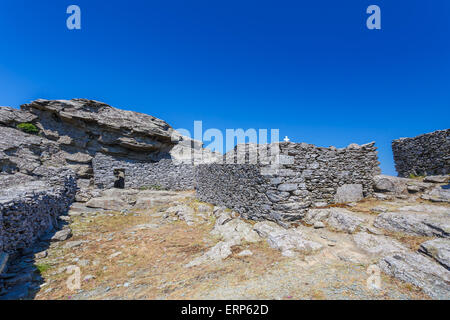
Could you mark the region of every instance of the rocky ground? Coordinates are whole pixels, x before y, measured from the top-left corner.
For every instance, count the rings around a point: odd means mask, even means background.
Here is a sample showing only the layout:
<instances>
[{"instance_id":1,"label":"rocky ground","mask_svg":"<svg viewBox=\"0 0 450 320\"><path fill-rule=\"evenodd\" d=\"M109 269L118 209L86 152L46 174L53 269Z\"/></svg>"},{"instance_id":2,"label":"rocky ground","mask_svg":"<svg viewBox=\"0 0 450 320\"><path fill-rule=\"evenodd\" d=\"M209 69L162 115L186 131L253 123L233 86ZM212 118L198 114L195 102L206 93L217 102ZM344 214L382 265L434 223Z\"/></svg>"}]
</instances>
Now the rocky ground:
<instances>
[{"instance_id":1,"label":"rocky ground","mask_svg":"<svg viewBox=\"0 0 450 320\"><path fill-rule=\"evenodd\" d=\"M69 299L344 299L450 299L450 203L445 201L434 202L418 191L417 196L396 196L388 192L382 196L344 205L335 205L310 210L302 221L285 228L272 222L245 221L229 210L196 201L193 193L147 190L124 190L114 189L104 191L97 197L86 203L74 203L68 215L62 217L61 230L51 238L40 242L23 257L15 261L2 276L9 287L0 298ZM74 267L79 267L80 288L72 291L67 284L76 274ZM412 185L425 183L411 180Z\"/></svg>"}]
</instances>

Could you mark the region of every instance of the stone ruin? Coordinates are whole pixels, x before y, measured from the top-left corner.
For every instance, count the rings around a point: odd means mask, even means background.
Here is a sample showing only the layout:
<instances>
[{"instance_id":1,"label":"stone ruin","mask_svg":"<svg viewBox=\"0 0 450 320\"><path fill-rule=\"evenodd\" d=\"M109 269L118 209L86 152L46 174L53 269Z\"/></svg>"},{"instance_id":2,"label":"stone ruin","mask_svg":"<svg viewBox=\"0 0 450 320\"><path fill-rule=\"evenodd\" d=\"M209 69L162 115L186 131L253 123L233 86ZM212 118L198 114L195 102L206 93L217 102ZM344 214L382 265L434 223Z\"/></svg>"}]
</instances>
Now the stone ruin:
<instances>
[{"instance_id":1,"label":"stone ruin","mask_svg":"<svg viewBox=\"0 0 450 320\"><path fill-rule=\"evenodd\" d=\"M302 143L280 142L267 145L240 145L226 155L221 155L205 150L200 142L184 137L164 121L148 115L117 109L100 102L82 99L67 100L40 100L21 106L21 110L5 107L0 107L0 176L4 190L26 189L27 184L34 193L33 185L40 181L47 184L44 172L64 169L65 179L59 172L60 191L47 191L48 195L58 193L62 204L55 212L63 213L69 205L76 182L75 201L87 203L100 189L117 188L159 188L171 190L196 190L198 199L235 210L245 218L257 220L294 221L302 218L308 208L326 206L333 203L352 202L373 195L374 177L380 173L376 148L373 142L363 145L352 144L345 148L324 148ZM400 175L406 175L413 165L405 160L411 150L418 150L417 144L422 142L430 151L415 152L417 168L430 168L427 172L448 173L448 130L412 139L393 141L394 154ZM46 187L42 185L37 196L24 196L42 207L50 205L41 199ZM29 134L16 128L21 123L31 123L38 129L38 134ZM32 218L29 223L39 222L39 232L30 231L26 238L32 239L50 224ZM12 196L2 201L2 234L8 233L5 222L5 203L16 198ZM438 155L433 166L423 158L424 154ZM16 247L20 248L29 241L18 240ZM24 209L20 214L27 217L28 211ZM414 169L417 174L425 169Z\"/></svg>"},{"instance_id":2,"label":"stone ruin","mask_svg":"<svg viewBox=\"0 0 450 320\"><path fill-rule=\"evenodd\" d=\"M352 144L345 148L340 149L333 147L325 148L303 143L282 142L264 146L248 145L240 145L224 157L223 163L219 163L199 165L195 168L197 189L197 196L200 200L227 207L239 212L244 218L257 220L290 221L302 219L308 208L326 206L333 203L340 203L358 201L373 194L373 188L374 176L380 173L379 165L376 148L373 142L363 145Z\"/></svg>"},{"instance_id":3,"label":"stone ruin","mask_svg":"<svg viewBox=\"0 0 450 320\"><path fill-rule=\"evenodd\" d=\"M402 138L392 141L392 148L396 169L400 177L407 177L411 175L419 176L436 175L445 175L450 174L450 129L441 130L411 138Z\"/></svg>"}]
</instances>

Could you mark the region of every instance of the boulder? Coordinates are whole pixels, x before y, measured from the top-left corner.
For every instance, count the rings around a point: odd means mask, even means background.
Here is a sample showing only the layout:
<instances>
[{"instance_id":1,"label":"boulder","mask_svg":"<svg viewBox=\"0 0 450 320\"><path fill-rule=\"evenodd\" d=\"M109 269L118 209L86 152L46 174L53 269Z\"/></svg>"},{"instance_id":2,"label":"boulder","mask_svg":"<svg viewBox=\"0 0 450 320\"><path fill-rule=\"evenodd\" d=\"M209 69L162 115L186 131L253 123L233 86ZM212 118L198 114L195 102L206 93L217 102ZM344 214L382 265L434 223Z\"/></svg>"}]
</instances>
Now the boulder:
<instances>
[{"instance_id":1,"label":"boulder","mask_svg":"<svg viewBox=\"0 0 450 320\"><path fill-rule=\"evenodd\" d=\"M401 194L406 193L407 187L407 183L408 179L404 178L400 178L386 175L378 175L374 177L374 190L378 192L388 192L396 194Z\"/></svg>"},{"instance_id":2,"label":"boulder","mask_svg":"<svg viewBox=\"0 0 450 320\"><path fill-rule=\"evenodd\" d=\"M450 300L450 275L449 271L440 265L425 257L420 254L410 252L412 253L398 253L384 257L380 260L378 264L382 271L391 276L414 285L420 288L431 297L435 299L439 299Z\"/></svg>"},{"instance_id":3,"label":"boulder","mask_svg":"<svg viewBox=\"0 0 450 320\"><path fill-rule=\"evenodd\" d=\"M387 212L378 215L374 222L375 227L380 228L394 232L401 232L413 235L422 236L427 236L450 237L450 214L446 213L442 214L430 214L411 212Z\"/></svg>"},{"instance_id":4,"label":"boulder","mask_svg":"<svg viewBox=\"0 0 450 320\"><path fill-rule=\"evenodd\" d=\"M341 203L356 202L361 200L364 198L363 193L363 189L361 184L344 184L338 188L334 198L334 202L337 203Z\"/></svg>"},{"instance_id":5,"label":"boulder","mask_svg":"<svg viewBox=\"0 0 450 320\"><path fill-rule=\"evenodd\" d=\"M72 232L71 229L65 229L60 231L59 231L54 234L51 238L50 240L53 241L64 241L68 239L72 236Z\"/></svg>"},{"instance_id":6,"label":"boulder","mask_svg":"<svg viewBox=\"0 0 450 320\"><path fill-rule=\"evenodd\" d=\"M435 239L427 241L421 244L419 250L423 253L433 258L448 270L450 271L450 239L441 238Z\"/></svg>"}]
</instances>

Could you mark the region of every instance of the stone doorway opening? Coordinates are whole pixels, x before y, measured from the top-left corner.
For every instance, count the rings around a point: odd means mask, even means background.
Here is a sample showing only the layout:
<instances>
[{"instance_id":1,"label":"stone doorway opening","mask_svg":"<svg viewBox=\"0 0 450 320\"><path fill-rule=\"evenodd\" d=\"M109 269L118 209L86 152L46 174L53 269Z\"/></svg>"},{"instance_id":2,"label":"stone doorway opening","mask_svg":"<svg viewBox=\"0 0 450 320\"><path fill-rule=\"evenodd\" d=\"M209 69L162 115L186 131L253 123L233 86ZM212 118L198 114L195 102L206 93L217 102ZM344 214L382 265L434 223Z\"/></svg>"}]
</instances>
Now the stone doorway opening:
<instances>
[{"instance_id":1,"label":"stone doorway opening","mask_svg":"<svg viewBox=\"0 0 450 320\"><path fill-rule=\"evenodd\" d=\"M114 184L114 188L124 189L125 187L125 169L114 169L114 175L115 179Z\"/></svg>"}]
</instances>

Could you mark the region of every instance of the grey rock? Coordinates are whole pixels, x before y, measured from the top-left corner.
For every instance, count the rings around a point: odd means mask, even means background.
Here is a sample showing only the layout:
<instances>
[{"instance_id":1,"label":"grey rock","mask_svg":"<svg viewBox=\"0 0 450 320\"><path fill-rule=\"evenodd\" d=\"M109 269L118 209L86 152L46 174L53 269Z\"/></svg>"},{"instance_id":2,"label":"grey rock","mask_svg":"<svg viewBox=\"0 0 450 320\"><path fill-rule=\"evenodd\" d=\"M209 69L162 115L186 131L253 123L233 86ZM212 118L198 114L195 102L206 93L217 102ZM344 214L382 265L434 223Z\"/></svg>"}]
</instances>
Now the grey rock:
<instances>
[{"instance_id":1,"label":"grey rock","mask_svg":"<svg viewBox=\"0 0 450 320\"><path fill-rule=\"evenodd\" d=\"M201 264L211 262L217 262L222 260L225 259L232 254L231 247L234 243L227 242L225 241L221 241L214 246L204 254L188 263L185 267L188 268L200 265Z\"/></svg>"},{"instance_id":2,"label":"grey rock","mask_svg":"<svg viewBox=\"0 0 450 320\"><path fill-rule=\"evenodd\" d=\"M384 236L378 235L369 234L364 232L360 232L353 235L353 239L356 245L367 253L374 255L381 256L389 255L389 254L405 252L409 251L407 248L397 241L393 239Z\"/></svg>"},{"instance_id":3,"label":"grey rock","mask_svg":"<svg viewBox=\"0 0 450 320\"><path fill-rule=\"evenodd\" d=\"M284 192L294 191L297 190L297 184L280 184L282 185L278 185L278 190Z\"/></svg>"},{"instance_id":4,"label":"grey rock","mask_svg":"<svg viewBox=\"0 0 450 320\"><path fill-rule=\"evenodd\" d=\"M425 182L436 183L445 183L450 182L450 175L442 176L437 175L435 176L426 176L423 181Z\"/></svg>"},{"instance_id":5,"label":"grey rock","mask_svg":"<svg viewBox=\"0 0 450 320\"><path fill-rule=\"evenodd\" d=\"M64 241L68 239L72 236L72 232L71 229L65 229L60 231L59 231L54 234L51 238L50 240L53 241Z\"/></svg>"},{"instance_id":6,"label":"grey rock","mask_svg":"<svg viewBox=\"0 0 450 320\"><path fill-rule=\"evenodd\" d=\"M168 209L166 212L170 216L174 216L178 219L185 221L187 225L193 225L200 220L194 215L194 209L186 205L178 205Z\"/></svg>"},{"instance_id":7,"label":"grey rock","mask_svg":"<svg viewBox=\"0 0 450 320\"><path fill-rule=\"evenodd\" d=\"M325 228L325 224L324 223L320 221L316 221L313 226L316 230L317 229Z\"/></svg>"},{"instance_id":8,"label":"grey rock","mask_svg":"<svg viewBox=\"0 0 450 320\"><path fill-rule=\"evenodd\" d=\"M242 251L238 254L237 255L241 257L246 256L252 256L253 254L254 253L250 250L244 250Z\"/></svg>"},{"instance_id":9,"label":"grey rock","mask_svg":"<svg viewBox=\"0 0 450 320\"><path fill-rule=\"evenodd\" d=\"M335 203L345 203L359 201L363 199L363 189L361 184L345 184L337 188L337 191L334 199Z\"/></svg>"},{"instance_id":10,"label":"grey rock","mask_svg":"<svg viewBox=\"0 0 450 320\"><path fill-rule=\"evenodd\" d=\"M359 217L350 211L340 208L330 208L326 209L309 209L305 216L304 221L308 224L313 225L318 222L323 222L329 227L337 231L341 231L349 233L353 233L362 227L362 225L366 222L365 219Z\"/></svg>"},{"instance_id":11,"label":"grey rock","mask_svg":"<svg viewBox=\"0 0 450 320\"><path fill-rule=\"evenodd\" d=\"M390 255L381 259L378 264L382 271L393 277L412 284L422 289L428 295L435 299L442 299L446 300L450 299L450 272L439 264L417 253L395 253L397 254Z\"/></svg>"},{"instance_id":12,"label":"grey rock","mask_svg":"<svg viewBox=\"0 0 450 320\"><path fill-rule=\"evenodd\" d=\"M237 218L223 224L216 223L215 227L211 232L212 235L218 236L225 242L234 244L238 244L244 241L247 242L256 242L260 241L258 234L253 230L252 225L245 222L241 219Z\"/></svg>"},{"instance_id":13,"label":"grey rock","mask_svg":"<svg viewBox=\"0 0 450 320\"><path fill-rule=\"evenodd\" d=\"M46 250L39 252L35 254L35 258L38 259L42 259L46 257L47 257L48 253L47 250Z\"/></svg>"},{"instance_id":14,"label":"grey rock","mask_svg":"<svg viewBox=\"0 0 450 320\"><path fill-rule=\"evenodd\" d=\"M405 206L398 208L398 211L405 212L413 212L428 213L440 215L441 214L445 214L450 215L450 207L440 206L436 205L420 204L418 205L411 205Z\"/></svg>"},{"instance_id":15,"label":"grey rock","mask_svg":"<svg viewBox=\"0 0 450 320\"><path fill-rule=\"evenodd\" d=\"M445 185L447 186L438 186L433 189L422 196L422 199L429 200L435 202L450 202L450 185Z\"/></svg>"},{"instance_id":16,"label":"grey rock","mask_svg":"<svg viewBox=\"0 0 450 320\"><path fill-rule=\"evenodd\" d=\"M438 238L440 239L435 239L427 241L421 244L419 250L425 254L433 258L448 270L450 271L450 239Z\"/></svg>"},{"instance_id":17,"label":"grey rock","mask_svg":"<svg viewBox=\"0 0 450 320\"><path fill-rule=\"evenodd\" d=\"M120 211L129 207L128 203L118 198L101 197L99 198L94 198L90 200L86 203L86 206L90 208L97 208L101 209L108 210Z\"/></svg>"},{"instance_id":18,"label":"grey rock","mask_svg":"<svg viewBox=\"0 0 450 320\"><path fill-rule=\"evenodd\" d=\"M378 215L374 222L374 226L383 229L395 232L401 232L414 235L423 236L427 236L450 237L450 214L430 214L410 212L387 212Z\"/></svg>"},{"instance_id":19,"label":"grey rock","mask_svg":"<svg viewBox=\"0 0 450 320\"><path fill-rule=\"evenodd\" d=\"M70 241L66 243L65 243L63 247L66 249L70 249L78 247L87 242L88 241L82 240L78 240L76 241Z\"/></svg>"},{"instance_id":20,"label":"grey rock","mask_svg":"<svg viewBox=\"0 0 450 320\"><path fill-rule=\"evenodd\" d=\"M407 179L401 178L385 175L379 175L374 177L374 189L379 192L388 192L396 194L404 194L407 189Z\"/></svg>"},{"instance_id":21,"label":"grey rock","mask_svg":"<svg viewBox=\"0 0 450 320\"><path fill-rule=\"evenodd\" d=\"M271 222L266 221L264 222L259 222L254 225L254 229L261 237L266 238L268 243L271 247L280 251L282 255L290 257L295 256L297 252L304 254L310 254L320 250L324 247L316 242L305 239L300 230L294 229L290 229L286 230Z\"/></svg>"}]
</instances>

